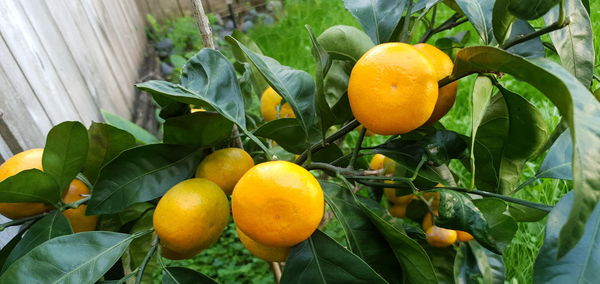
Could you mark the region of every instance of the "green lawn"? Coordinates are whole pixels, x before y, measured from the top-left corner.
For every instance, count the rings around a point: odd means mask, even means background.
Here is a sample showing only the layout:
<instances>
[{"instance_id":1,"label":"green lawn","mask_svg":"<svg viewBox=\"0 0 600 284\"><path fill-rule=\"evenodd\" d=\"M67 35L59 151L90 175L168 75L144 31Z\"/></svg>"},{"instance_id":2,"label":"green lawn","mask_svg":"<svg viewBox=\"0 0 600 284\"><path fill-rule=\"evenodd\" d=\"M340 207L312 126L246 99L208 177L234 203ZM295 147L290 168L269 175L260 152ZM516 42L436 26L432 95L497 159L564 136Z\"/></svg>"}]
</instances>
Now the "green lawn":
<instances>
[{"instance_id":1,"label":"green lawn","mask_svg":"<svg viewBox=\"0 0 600 284\"><path fill-rule=\"evenodd\" d=\"M352 16L344 9L342 0L286 0L286 15L280 22L270 26L259 26L252 30L249 34L258 44L265 54L278 60L283 64L313 73L314 65L309 37L303 25L310 25L317 35L330 26L339 24L359 26ZM534 223L519 223L519 229L512 243L506 251L504 257L506 268L507 280L512 283L532 283L532 271L537 252L543 241L545 220ZM470 131L470 116L471 112L470 101L470 92L474 80L472 76L461 80L456 104L446 117L442 118L442 123L449 129L468 135ZM524 96L539 109L551 130L559 121L558 111L542 94L528 85L507 76L501 80L507 88ZM519 192L516 196L528 200L548 204L554 204L569 190L569 184L561 181L551 180L538 181ZM431 39L428 43L434 43L436 38L455 34L459 31L470 30L471 36L468 45L479 45L479 38L471 26L467 23L453 30L438 34ZM600 1L591 1L592 21L596 31L600 26ZM523 180L533 175L541 160L527 163ZM441 22L452 14L451 10L444 8L438 10L437 23ZM454 163L452 167L462 173L467 172ZM600 42L600 31L595 34L595 43ZM600 48L597 43L595 46L597 63ZM533 25L542 25L542 21L536 21ZM376 143L377 137L366 143ZM552 59L558 60L556 56Z\"/></svg>"}]
</instances>

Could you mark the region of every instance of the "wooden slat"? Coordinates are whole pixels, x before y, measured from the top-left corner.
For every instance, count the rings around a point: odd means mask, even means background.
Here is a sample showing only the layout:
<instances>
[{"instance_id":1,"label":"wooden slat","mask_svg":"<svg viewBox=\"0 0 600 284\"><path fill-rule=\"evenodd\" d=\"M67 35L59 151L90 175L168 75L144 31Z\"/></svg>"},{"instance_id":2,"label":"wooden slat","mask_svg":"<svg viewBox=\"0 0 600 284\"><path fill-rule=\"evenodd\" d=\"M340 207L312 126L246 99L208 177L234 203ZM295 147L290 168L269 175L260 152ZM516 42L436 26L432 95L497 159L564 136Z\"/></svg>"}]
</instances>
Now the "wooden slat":
<instances>
[{"instance_id":1,"label":"wooden slat","mask_svg":"<svg viewBox=\"0 0 600 284\"><path fill-rule=\"evenodd\" d=\"M150 12L151 15L154 16L157 20L161 21L167 18L168 16L161 6L161 2L165 0L146 0L146 2L149 8Z\"/></svg>"},{"instance_id":2,"label":"wooden slat","mask_svg":"<svg viewBox=\"0 0 600 284\"><path fill-rule=\"evenodd\" d=\"M21 7L34 30L35 34L39 39L39 44L44 47L46 55L51 63L59 79L67 93L66 93L75 106L80 117L85 124L89 124L93 121L97 121L101 118L96 102L86 84L77 65L74 60L72 55L64 40L43 0L27 1L20 1ZM79 48L86 48L82 44ZM53 72L50 67L48 72ZM64 96L65 100L68 97Z\"/></svg>"},{"instance_id":3,"label":"wooden slat","mask_svg":"<svg viewBox=\"0 0 600 284\"><path fill-rule=\"evenodd\" d=\"M109 61L104 54L102 44L98 40L88 20L84 18L85 14L77 13L77 5L71 1L65 4L65 0L54 0L52 4L47 6L58 27L65 42L69 48L85 82L100 108L105 109L126 117L130 114L124 95L124 91L120 87L119 78L123 76L115 76Z\"/></svg>"},{"instance_id":4,"label":"wooden slat","mask_svg":"<svg viewBox=\"0 0 600 284\"><path fill-rule=\"evenodd\" d=\"M134 54L133 52L134 65L139 68L140 64L143 60L144 55L145 43L140 36L136 28L136 22L133 18L134 16L131 12L129 7L126 3L131 1L116 1L115 3L118 7L120 17L125 20L124 22L125 26L126 24L128 37L131 42L135 47Z\"/></svg>"},{"instance_id":5,"label":"wooden slat","mask_svg":"<svg viewBox=\"0 0 600 284\"><path fill-rule=\"evenodd\" d=\"M57 75L48 56L43 47L35 35L35 32L27 20L24 14L16 6L16 1L0 1L0 32L10 50L10 52L17 61L19 66L33 90L44 107L52 109L48 114L54 124L67 120L80 120L81 118L77 113L75 106L70 100L64 100L65 89Z\"/></svg>"}]
</instances>

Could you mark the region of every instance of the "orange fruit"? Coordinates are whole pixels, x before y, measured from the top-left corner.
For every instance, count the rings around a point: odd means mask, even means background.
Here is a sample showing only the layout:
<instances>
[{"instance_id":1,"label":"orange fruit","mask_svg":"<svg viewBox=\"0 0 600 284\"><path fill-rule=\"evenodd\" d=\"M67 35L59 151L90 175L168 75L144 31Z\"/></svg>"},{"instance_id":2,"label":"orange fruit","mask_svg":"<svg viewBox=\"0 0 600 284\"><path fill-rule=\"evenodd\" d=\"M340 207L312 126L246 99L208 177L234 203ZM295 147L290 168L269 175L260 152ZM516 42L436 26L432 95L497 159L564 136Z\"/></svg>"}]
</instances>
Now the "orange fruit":
<instances>
[{"instance_id":1,"label":"orange fruit","mask_svg":"<svg viewBox=\"0 0 600 284\"><path fill-rule=\"evenodd\" d=\"M200 112L204 112L207 110L200 108L191 108L191 113Z\"/></svg>"},{"instance_id":2,"label":"orange fruit","mask_svg":"<svg viewBox=\"0 0 600 284\"><path fill-rule=\"evenodd\" d=\"M402 196L396 196L396 189L394 188L384 188L384 194L388 200L389 200L396 205L405 205L405 206L413 200L419 199L413 194L410 194ZM390 181L385 181L388 182L392 182Z\"/></svg>"},{"instance_id":3,"label":"orange fruit","mask_svg":"<svg viewBox=\"0 0 600 284\"><path fill-rule=\"evenodd\" d=\"M457 233L456 231L435 226L430 226L426 231L426 240L431 246L436 247L446 247L452 245L456 241L457 237Z\"/></svg>"},{"instance_id":4,"label":"orange fruit","mask_svg":"<svg viewBox=\"0 0 600 284\"><path fill-rule=\"evenodd\" d=\"M213 182L207 179L193 178L181 182L172 187L160 200L154 212L153 219L154 228L160 239L163 256L173 259L182 259L191 257L213 244L222 233L229 220L229 207L227 198L222 190Z\"/></svg>"},{"instance_id":5,"label":"orange fruit","mask_svg":"<svg viewBox=\"0 0 600 284\"><path fill-rule=\"evenodd\" d=\"M317 228L324 214L324 197L322 189L319 183L313 175L305 169L293 163L286 161L271 161L256 165L244 174L237 184L232 195L232 209L234 221L239 228L252 239L265 245L280 247L290 247L307 239Z\"/></svg>"},{"instance_id":6,"label":"orange fruit","mask_svg":"<svg viewBox=\"0 0 600 284\"><path fill-rule=\"evenodd\" d=\"M272 88L268 87L263 93L261 97L260 104L260 110L266 122L274 120L278 118L295 118L295 115L291 106L287 103L281 104L282 97ZM279 112L277 111L279 107Z\"/></svg>"},{"instance_id":7,"label":"orange fruit","mask_svg":"<svg viewBox=\"0 0 600 284\"><path fill-rule=\"evenodd\" d=\"M85 212L86 212L87 205L81 205L77 208L73 209L68 209L63 211L63 215L68 219L75 233L87 231L91 231L95 230L98 222L98 216L86 216ZM63 198L64 203L72 203L84 198L81 194L90 194L90 190L82 181L75 179L70 184L68 189Z\"/></svg>"},{"instance_id":8,"label":"orange fruit","mask_svg":"<svg viewBox=\"0 0 600 284\"><path fill-rule=\"evenodd\" d=\"M462 231L457 230L457 241L462 242L466 242L474 239L474 237L470 234L468 232Z\"/></svg>"},{"instance_id":9,"label":"orange fruit","mask_svg":"<svg viewBox=\"0 0 600 284\"><path fill-rule=\"evenodd\" d=\"M230 195L239 179L241 178L244 173L254 166L254 162L251 156L241 148L224 148L216 151L204 158L197 168L195 176L197 178L205 178L215 183L228 195Z\"/></svg>"},{"instance_id":10,"label":"orange fruit","mask_svg":"<svg viewBox=\"0 0 600 284\"><path fill-rule=\"evenodd\" d=\"M433 219L431 213L427 213L423 219L422 223L422 227L425 231L431 227L433 226ZM437 217L438 213L437 210L436 212L435 210L434 213Z\"/></svg>"},{"instance_id":11,"label":"orange fruit","mask_svg":"<svg viewBox=\"0 0 600 284\"><path fill-rule=\"evenodd\" d=\"M238 228L236 226L236 231L240 240L245 247L255 256L269 262L284 262L287 258L290 248L288 247L280 247L268 246L260 243L253 240L244 233Z\"/></svg>"},{"instance_id":12,"label":"orange fruit","mask_svg":"<svg viewBox=\"0 0 600 284\"><path fill-rule=\"evenodd\" d=\"M390 175L394 173L395 171L395 162L392 160L381 154L375 154L372 158L370 162L370 168L373 170L378 170L384 168L384 175Z\"/></svg>"},{"instance_id":13,"label":"orange fruit","mask_svg":"<svg viewBox=\"0 0 600 284\"><path fill-rule=\"evenodd\" d=\"M392 216L399 218L403 218L406 217L407 205L408 204L394 204L393 206L388 209L388 210Z\"/></svg>"},{"instance_id":14,"label":"orange fruit","mask_svg":"<svg viewBox=\"0 0 600 284\"><path fill-rule=\"evenodd\" d=\"M426 43L420 43L413 46L435 66L438 81L450 75L453 70L453 63L450 57L445 53L436 47ZM439 89L439 92L435 107L431 115L425 124L431 124L436 122L444 116L451 108L455 102L458 85L457 80Z\"/></svg>"},{"instance_id":15,"label":"orange fruit","mask_svg":"<svg viewBox=\"0 0 600 284\"><path fill-rule=\"evenodd\" d=\"M409 132L421 126L428 120L432 113L438 97L438 85L437 74L430 61L412 46L404 43L393 42L377 45L365 53L357 62L353 68L349 79L348 96L352 112L357 120L365 127L374 133L385 135L401 134Z\"/></svg>"},{"instance_id":16,"label":"orange fruit","mask_svg":"<svg viewBox=\"0 0 600 284\"><path fill-rule=\"evenodd\" d=\"M13 156L0 165L0 182L22 171L30 169L36 169L43 170L42 165L42 161L43 149L39 148L31 149L17 154ZM11 219L19 219L39 214L49 210L52 208L49 204L41 203L0 203L0 214L1 214Z\"/></svg>"}]
</instances>

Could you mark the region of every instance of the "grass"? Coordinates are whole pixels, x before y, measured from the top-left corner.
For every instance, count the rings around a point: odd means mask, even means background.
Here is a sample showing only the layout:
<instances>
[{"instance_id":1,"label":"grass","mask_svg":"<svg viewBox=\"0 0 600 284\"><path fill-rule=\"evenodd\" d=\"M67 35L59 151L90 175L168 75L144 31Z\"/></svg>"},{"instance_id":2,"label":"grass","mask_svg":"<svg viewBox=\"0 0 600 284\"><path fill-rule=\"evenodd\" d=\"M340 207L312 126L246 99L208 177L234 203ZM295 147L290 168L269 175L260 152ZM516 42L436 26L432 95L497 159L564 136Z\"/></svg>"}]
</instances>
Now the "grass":
<instances>
[{"instance_id":1,"label":"grass","mask_svg":"<svg viewBox=\"0 0 600 284\"><path fill-rule=\"evenodd\" d=\"M304 25L310 25L317 35L329 27L341 24L359 27L358 23L343 6L343 0L287 0L286 5L286 16L279 22L270 26L260 26L250 31L249 36L255 40L265 54L276 59L285 65L312 73L315 65L310 51L311 45ZM532 223L520 223L513 241L504 254L507 280L512 283L532 283L533 267L537 253L543 242L545 220ZM473 76L461 80L456 103L452 110L441 121L447 128L465 134L469 134L471 117L470 93L474 80ZM501 80L505 87L522 95L539 109L550 129L554 128L560 118L557 110L545 96L532 87L509 76ZM554 180L539 180L516 194L517 197L536 202L554 205L570 188L570 183ZM452 35L460 31L469 30L471 35L468 45L480 45L478 36L472 27L467 23L451 31L446 31L435 36L428 42L433 43L437 38ZM600 1L591 1L592 21L596 31L600 26ZM522 179L524 180L533 175L538 167L541 159L526 164ZM438 10L437 22L439 23L452 14L451 10L443 8ZM594 34L596 57L596 63L600 55L600 31ZM366 143L373 144L380 142L382 138L368 138ZM465 170L453 163L452 167L464 176ZM535 21L534 25L542 25L541 21ZM550 58L558 61L558 57L554 56ZM355 139L356 133L348 139ZM595 86L600 86L596 81ZM547 35L544 40L548 41Z\"/></svg>"}]
</instances>

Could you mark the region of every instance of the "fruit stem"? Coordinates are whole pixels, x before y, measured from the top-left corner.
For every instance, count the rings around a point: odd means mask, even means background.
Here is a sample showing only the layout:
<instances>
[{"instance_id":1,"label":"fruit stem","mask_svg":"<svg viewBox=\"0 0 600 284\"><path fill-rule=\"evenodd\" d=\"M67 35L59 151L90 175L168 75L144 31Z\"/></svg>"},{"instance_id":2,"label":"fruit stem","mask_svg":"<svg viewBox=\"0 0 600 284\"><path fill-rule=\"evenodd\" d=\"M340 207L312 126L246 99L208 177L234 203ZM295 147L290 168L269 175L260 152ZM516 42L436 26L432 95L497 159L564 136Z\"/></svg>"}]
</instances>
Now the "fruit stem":
<instances>
[{"instance_id":1,"label":"fruit stem","mask_svg":"<svg viewBox=\"0 0 600 284\"><path fill-rule=\"evenodd\" d=\"M51 212L46 212L32 216L14 220L1 224L0 225L0 232L3 231L7 228L13 226L20 225L24 223L32 220L36 220L41 218L49 214Z\"/></svg>"},{"instance_id":2,"label":"fruit stem","mask_svg":"<svg viewBox=\"0 0 600 284\"><path fill-rule=\"evenodd\" d=\"M531 33L516 38L512 40L505 43L502 47L502 49L507 49L518 44L522 43L553 31L561 29L569 24L570 20L563 15L561 20L559 16L559 20L546 27ZM561 8L561 14L565 13L563 13Z\"/></svg>"},{"instance_id":3,"label":"fruit stem","mask_svg":"<svg viewBox=\"0 0 600 284\"><path fill-rule=\"evenodd\" d=\"M334 172L340 174L347 176L358 176L362 177L369 176L369 178L378 178L376 177L372 177L382 173L383 169L377 170L355 170L347 168L343 168L330 165L331 164L317 162L313 162L305 166L305 169L310 170L321 170Z\"/></svg>"},{"instance_id":4,"label":"fruit stem","mask_svg":"<svg viewBox=\"0 0 600 284\"><path fill-rule=\"evenodd\" d=\"M135 284L140 284L142 280L145 269L147 265L156 251L158 246L158 236L157 234L153 237L152 241L152 245L150 249L146 255L142 263L141 264L137 273Z\"/></svg>"},{"instance_id":5,"label":"fruit stem","mask_svg":"<svg viewBox=\"0 0 600 284\"><path fill-rule=\"evenodd\" d=\"M355 119L345 125L336 132L326 138L324 142L320 141L316 143L311 146L301 154L299 158L295 162L296 164L301 165L306 161L309 155L322 149L328 145L341 138L345 135L353 130L361 124Z\"/></svg>"},{"instance_id":6,"label":"fruit stem","mask_svg":"<svg viewBox=\"0 0 600 284\"><path fill-rule=\"evenodd\" d=\"M270 268L272 271L275 281L276 284L279 284L282 274L280 263L276 262L270 262L269 264Z\"/></svg>"},{"instance_id":7,"label":"fruit stem","mask_svg":"<svg viewBox=\"0 0 600 284\"><path fill-rule=\"evenodd\" d=\"M348 165L348 169L354 169L355 164L357 157L362 145L367 129L364 127L363 127L360 133L357 141L352 153L349 164Z\"/></svg>"}]
</instances>

